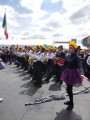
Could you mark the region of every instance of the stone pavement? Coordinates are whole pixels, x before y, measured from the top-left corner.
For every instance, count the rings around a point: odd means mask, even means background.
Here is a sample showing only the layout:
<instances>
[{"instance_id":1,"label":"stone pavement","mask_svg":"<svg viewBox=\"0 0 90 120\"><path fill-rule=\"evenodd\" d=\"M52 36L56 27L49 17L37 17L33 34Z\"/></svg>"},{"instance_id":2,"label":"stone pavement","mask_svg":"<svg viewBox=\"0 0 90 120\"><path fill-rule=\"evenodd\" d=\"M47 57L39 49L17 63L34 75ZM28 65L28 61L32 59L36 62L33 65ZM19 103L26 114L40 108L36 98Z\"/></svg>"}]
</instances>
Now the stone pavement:
<instances>
[{"instance_id":1,"label":"stone pavement","mask_svg":"<svg viewBox=\"0 0 90 120\"><path fill-rule=\"evenodd\" d=\"M29 74L22 69L18 68L14 65L9 65L7 64L5 69L1 71L0 72L0 97L2 97L4 98L3 102L0 103L0 120L90 120L90 93L84 94L74 95L74 102L75 106L73 110L74 111L68 111L66 110L66 106L63 104L68 98L65 93L65 95L66 99L64 100L53 101L45 103L34 105L25 106L25 103L34 101L35 100L38 98L54 94L59 94L63 92L65 92L65 85L64 85L61 87L55 83L54 79L52 78L50 82L48 84L44 82L44 83L41 88L35 88L33 85L32 80ZM90 85L89 81L85 80L84 79L83 86L75 88L73 89L75 90L73 91L85 89L83 88L86 87L90 86Z\"/></svg>"}]
</instances>

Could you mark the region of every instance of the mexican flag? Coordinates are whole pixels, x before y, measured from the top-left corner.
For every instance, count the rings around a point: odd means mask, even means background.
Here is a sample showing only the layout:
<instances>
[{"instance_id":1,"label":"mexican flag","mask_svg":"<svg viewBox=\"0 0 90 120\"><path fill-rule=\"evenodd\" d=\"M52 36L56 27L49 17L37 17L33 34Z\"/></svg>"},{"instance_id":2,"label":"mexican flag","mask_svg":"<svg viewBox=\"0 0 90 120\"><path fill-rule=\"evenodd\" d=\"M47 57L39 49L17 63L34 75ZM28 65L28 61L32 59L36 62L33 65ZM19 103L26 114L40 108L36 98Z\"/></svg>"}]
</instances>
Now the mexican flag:
<instances>
[{"instance_id":1,"label":"mexican flag","mask_svg":"<svg viewBox=\"0 0 90 120\"><path fill-rule=\"evenodd\" d=\"M2 26L4 29L4 34L6 38L7 40L8 38L7 26L6 15L6 14L5 12L4 16Z\"/></svg>"}]
</instances>

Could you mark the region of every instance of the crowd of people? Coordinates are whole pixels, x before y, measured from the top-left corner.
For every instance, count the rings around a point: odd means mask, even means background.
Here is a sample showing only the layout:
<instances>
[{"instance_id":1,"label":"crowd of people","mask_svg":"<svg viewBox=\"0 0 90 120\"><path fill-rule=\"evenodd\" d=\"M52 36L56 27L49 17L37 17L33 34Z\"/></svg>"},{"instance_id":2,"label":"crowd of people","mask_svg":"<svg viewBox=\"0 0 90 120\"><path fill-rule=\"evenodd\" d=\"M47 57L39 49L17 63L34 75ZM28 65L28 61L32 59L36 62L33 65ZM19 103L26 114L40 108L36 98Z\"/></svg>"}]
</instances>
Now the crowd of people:
<instances>
[{"instance_id":1,"label":"crowd of people","mask_svg":"<svg viewBox=\"0 0 90 120\"><path fill-rule=\"evenodd\" d=\"M85 75L89 80L90 78L90 50L88 49L84 50L74 42L70 42L69 45L69 49L64 49L64 46L60 45L59 47L54 47L50 46L46 47L41 45L37 45L36 47L28 46L21 47L17 46L12 46L8 47L8 46L0 48L0 57L3 62L6 63L12 64L13 63L18 67L20 67L25 70L26 70L31 74L34 86L37 87L41 87L43 83L42 79L45 78L45 82L49 82L53 75L56 77L55 82L61 85L63 84L63 80L66 83L67 87L67 89L66 89L69 96L70 101L65 102L64 104L68 105L67 110L69 110L73 109L74 105L73 100L73 94L72 92L73 86L81 85L83 80L81 75Z\"/></svg>"}]
</instances>

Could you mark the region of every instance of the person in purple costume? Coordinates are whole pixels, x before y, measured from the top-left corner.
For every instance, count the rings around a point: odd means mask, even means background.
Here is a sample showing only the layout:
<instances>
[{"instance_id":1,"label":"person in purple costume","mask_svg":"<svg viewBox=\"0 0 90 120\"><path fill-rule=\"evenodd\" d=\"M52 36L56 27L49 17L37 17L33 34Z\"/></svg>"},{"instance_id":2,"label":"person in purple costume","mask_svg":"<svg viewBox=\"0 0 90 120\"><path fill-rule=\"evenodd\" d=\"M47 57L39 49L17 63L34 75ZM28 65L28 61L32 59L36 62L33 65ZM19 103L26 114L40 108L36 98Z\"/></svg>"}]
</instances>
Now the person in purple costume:
<instances>
[{"instance_id":1,"label":"person in purple costume","mask_svg":"<svg viewBox=\"0 0 90 120\"><path fill-rule=\"evenodd\" d=\"M4 69L5 67L4 61L3 63L1 57L0 59L0 70ZM0 102L4 101L3 100L3 98L0 98Z\"/></svg>"},{"instance_id":2,"label":"person in purple costume","mask_svg":"<svg viewBox=\"0 0 90 120\"><path fill-rule=\"evenodd\" d=\"M70 101L63 102L65 103L63 104L67 105L69 106L65 109L70 110L72 110L74 108L73 95L73 86L78 86L82 85L83 78L82 77L80 73L80 59L78 55L77 56L77 51L78 45L74 42L70 42L69 45L69 53L65 59L64 66L64 70L60 78L60 80L63 80L66 84L67 85L66 90L68 94Z\"/></svg>"},{"instance_id":3,"label":"person in purple costume","mask_svg":"<svg viewBox=\"0 0 90 120\"><path fill-rule=\"evenodd\" d=\"M1 61L3 60L0 58L0 70L5 69L5 63Z\"/></svg>"}]
</instances>

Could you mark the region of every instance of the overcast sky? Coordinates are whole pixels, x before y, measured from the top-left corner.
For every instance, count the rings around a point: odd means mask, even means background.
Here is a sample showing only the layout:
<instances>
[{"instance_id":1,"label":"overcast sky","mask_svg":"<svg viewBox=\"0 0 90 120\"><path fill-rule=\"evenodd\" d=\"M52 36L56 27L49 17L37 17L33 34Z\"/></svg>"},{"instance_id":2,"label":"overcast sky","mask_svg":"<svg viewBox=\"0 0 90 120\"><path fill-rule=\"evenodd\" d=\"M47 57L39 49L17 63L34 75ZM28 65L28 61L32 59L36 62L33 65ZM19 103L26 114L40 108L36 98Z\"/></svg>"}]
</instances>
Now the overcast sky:
<instances>
[{"instance_id":1,"label":"overcast sky","mask_svg":"<svg viewBox=\"0 0 90 120\"><path fill-rule=\"evenodd\" d=\"M77 38L79 40L89 35L90 35L90 0L0 0L0 36L4 37L3 32L2 24L4 13L5 13L5 9L6 7L7 20L7 24L9 36L10 37L24 36L24 37L28 36L32 39L36 39L57 40L65 40L67 41L73 38Z\"/></svg>"}]
</instances>

